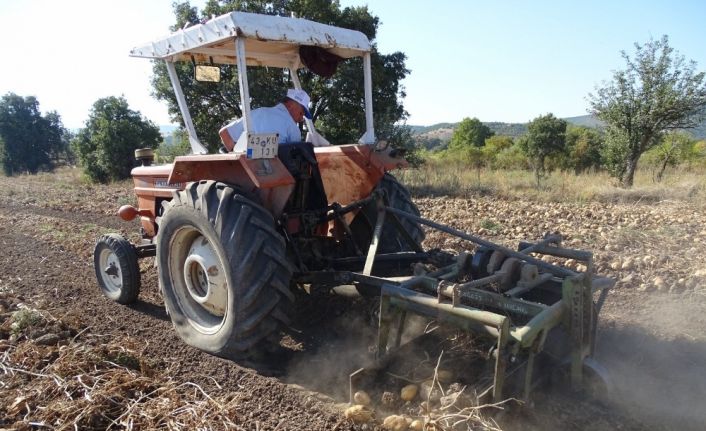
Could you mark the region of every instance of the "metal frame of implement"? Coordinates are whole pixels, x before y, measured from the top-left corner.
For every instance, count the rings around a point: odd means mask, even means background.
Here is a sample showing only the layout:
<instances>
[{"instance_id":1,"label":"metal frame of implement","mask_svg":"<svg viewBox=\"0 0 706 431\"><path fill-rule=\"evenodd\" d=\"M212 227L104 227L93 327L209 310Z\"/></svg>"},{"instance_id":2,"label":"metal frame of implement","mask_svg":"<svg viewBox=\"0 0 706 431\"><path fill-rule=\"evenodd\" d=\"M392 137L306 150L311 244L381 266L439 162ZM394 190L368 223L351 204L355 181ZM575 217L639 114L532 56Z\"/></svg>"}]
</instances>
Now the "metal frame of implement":
<instances>
[{"instance_id":1,"label":"metal frame of implement","mask_svg":"<svg viewBox=\"0 0 706 431\"><path fill-rule=\"evenodd\" d=\"M595 342L596 318L608 291L616 283L613 279L593 276L592 253L558 246L561 236L551 235L536 244L521 242L516 251L406 212L387 206L384 192L376 191L368 198L354 203L327 216L339 218L343 214L376 199L378 215L370 247L364 261L363 272L343 271L320 271L301 274L297 281L307 283L343 284L350 283L379 289L381 297L379 330L376 356L378 364L399 348L407 312L419 314L495 340L493 385L484 393L497 402L504 399L503 386L508 373L508 363L524 359L523 367L514 367L510 374L524 367L522 398L529 401L534 379L535 359L542 351L549 331L562 324L569 336L570 351L569 366L571 387L576 390L582 387L584 376L584 363L593 353ZM400 223L400 217L422 224L541 268L544 272L532 283L522 283L502 293L489 288L507 275L502 269L485 277L461 283L452 281L467 273L470 255L462 253L457 256L455 263L428 274L406 277L388 278L372 276L372 269L377 262L396 261L420 262L429 258L430 254L426 252L407 235L402 235L415 251L380 255L376 253L385 221L392 222L402 234L406 233ZM552 281L558 288L556 294L561 298L551 305L521 299L520 296L545 285ZM584 262L587 268L586 272L578 273L533 257L530 253L545 254ZM351 392L364 371L362 368L351 375ZM521 316L525 324L515 325L510 315ZM397 333L390 347L390 333L397 323ZM598 297L594 305L594 296L597 292Z\"/></svg>"}]
</instances>

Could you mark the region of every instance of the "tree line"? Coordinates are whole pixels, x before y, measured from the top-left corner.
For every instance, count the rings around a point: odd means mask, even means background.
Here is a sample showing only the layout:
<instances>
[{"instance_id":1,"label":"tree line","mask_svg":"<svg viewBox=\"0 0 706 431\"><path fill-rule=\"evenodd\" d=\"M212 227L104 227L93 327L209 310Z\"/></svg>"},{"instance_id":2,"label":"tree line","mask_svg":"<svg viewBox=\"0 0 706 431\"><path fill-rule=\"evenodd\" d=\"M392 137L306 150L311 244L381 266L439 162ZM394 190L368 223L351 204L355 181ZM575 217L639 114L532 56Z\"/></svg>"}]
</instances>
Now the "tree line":
<instances>
[{"instance_id":1,"label":"tree line","mask_svg":"<svg viewBox=\"0 0 706 431\"><path fill-rule=\"evenodd\" d=\"M75 134L65 128L58 113L53 111L42 116L37 99L33 96L23 97L10 92L0 98L0 159L6 176L24 173L34 174L41 171L50 171L59 165L71 165L79 163L88 179L97 182L106 182L127 178L134 164L134 150L138 148L156 148L162 140L159 128L136 111L130 109L125 97L109 97L96 100L83 127Z\"/></svg>"},{"instance_id":2,"label":"tree line","mask_svg":"<svg viewBox=\"0 0 706 431\"><path fill-rule=\"evenodd\" d=\"M12 175L25 172L34 173L44 170L51 170L55 165L73 161L73 154L69 148L70 133L63 127L59 114L53 111L42 116L39 107L39 103L34 96L22 97L9 92L0 99L0 160L5 175Z\"/></svg>"},{"instance_id":3,"label":"tree line","mask_svg":"<svg viewBox=\"0 0 706 431\"><path fill-rule=\"evenodd\" d=\"M690 166L706 160L706 143L693 139L685 130L695 127L703 120L706 108L706 89L703 72L697 72L695 62L686 60L669 46L668 36L664 36L658 40L651 40L644 45L636 44L633 57L622 51L627 68L613 72L613 79L588 96L591 113L607 125L604 130L573 126L549 113L536 118L529 122L526 133L517 139L506 136L497 136L476 118L465 118L455 129L447 148L431 156L459 160L479 170L483 167L500 168L525 168L533 170L538 184L553 169L571 170L578 174L588 170L605 170L618 179L622 186L631 187L640 158L653 167L655 181L660 181L667 167L680 163Z\"/></svg>"},{"instance_id":4,"label":"tree line","mask_svg":"<svg viewBox=\"0 0 706 431\"><path fill-rule=\"evenodd\" d=\"M447 145L442 145L431 151L424 151L422 158L428 160L449 160L466 164L477 170L479 177L483 168L495 170L533 170L538 185L551 172L557 170L572 172L577 175L588 172L607 171L619 179L619 170L611 170L619 165L612 157L618 149L609 141L606 130L570 124L550 113L536 118L527 124L527 132L519 137L497 134L489 127L476 118L466 118L459 123ZM682 131L672 131L663 134L655 144L642 154L641 162L652 171L654 181L661 182L667 168L683 164L688 169L706 167L706 140L697 140L690 133Z\"/></svg>"},{"instance_id":5,"label":"tree line","mask_svg":"<svg viewBox=\"0 0 706 431\"><path fill-rule=\"evenodd\" d=\"M365 7L341 7L338 2L327 0L280 1L274 4L264 0L246 1L211 1L201 13L187 2L174 3L175 29L196 24L212 16L235 10L281 15L294 15L364 32L373 43L372 57L376 132L379 137L407 150L408 157L416 164L426 157L445 157L463 161L480 171L483 167L533 169L538 183L554 169L571 170L578 173L593 169L606 169L626 187L631 187L640 157L658 168L655 177L660 180L666 167L684 161L695 163L703 154L703 145L678 132L694 126L703 118L706 107L706 86L703 72L697 72L695 63L685 59L671 48L667 37L635 45L635 55L622 54L627 66L613 73L613 77L588 96L591 112L606 124L604 131L571 126L551 113L537 117L528 124L526 133L517 139L495 134L476 118L466 118L458 125L445 151L430 155L416 149L409 129L402 126L408 115L402 103L405 94L400 82L409 74L402 51L385 55L378 52L374 43L380 20ZM104 182L127 178L134 163L133 153L136 148L158 148L162 155L172 157L189 149L182 129L172 137L177 145L165 145L156 125L129 107L124 97L107 97L95 102L82 129L73 135L63 127L58 113L41 114L36 98L7 93L0 101L0 160L6 175L52 169L57 164L79 162L89 180ZM332 78L322 78L306 70L301 72L300 79L311 95L313 113L319 130L333 143L354 143L365 126L360 79L361 65L354 59L341 63ZM217 152L221 142L216 133L222 125L241 114L236 88L238 84L237 69L223 65L220 84L195 82L190 64L179 64L177 70L197 132L211 152ZM289 78L278 70L263 68L248 68L253 107L276 104L291 84ZM152 80L155 96L167 103L173 121L183 124L163 62L155 62Z\"/></svg>"}]
</instances>

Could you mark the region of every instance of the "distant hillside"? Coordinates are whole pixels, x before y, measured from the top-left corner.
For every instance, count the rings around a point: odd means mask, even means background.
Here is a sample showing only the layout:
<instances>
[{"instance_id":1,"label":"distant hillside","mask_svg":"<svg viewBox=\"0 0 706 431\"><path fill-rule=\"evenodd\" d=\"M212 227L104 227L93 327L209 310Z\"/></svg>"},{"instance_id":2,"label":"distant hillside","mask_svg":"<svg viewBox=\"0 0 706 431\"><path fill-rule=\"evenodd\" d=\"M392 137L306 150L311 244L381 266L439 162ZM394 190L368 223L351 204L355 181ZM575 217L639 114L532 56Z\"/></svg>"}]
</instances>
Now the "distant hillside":
<instances>
[{"instance_id":1,"label":"distant hillside","mask_svg":"<svg viewBox=\"0 0 706 431\"><path fill-rule=\"evenodd\" d=\"M706 139L706 119L705 121L701 123L702 124L693 129L688 130L688 132L692 134L695 138L700 140L705 139Z\"/></svg>"},{"instance_id":2,"label":"distant hillside","mask_svg":"<svg viewBox=\"0 0 706 431\"><path fill-rule=\"evenodd\" d=\"M412 134L417 143L429 149L439 148L443 148L448 144L455 129L459 123L439 123L429 126L421 126L409 125ZM503 135L515 138L521 136L527 132L527 123L483 122L497 135ZM604 123L592 115L585 115L563 118L569 123L578 126L593 128L604 128ZM696 128L686 131L698 139L706 139L706 120Z\"/></svg>"},{"instance_id":3,"label":"distant hillside","mask_svg":"<svg viewBox=\"0 0 706 431\"><path fill-rule=\"evenodd\" d=\"M496 135L501 135L510 136L514 138L522 135L527 132L527 123L514 123L492 122L485 122L484 124L490 128Z\"/></svg>"},{"instance_id":4,"label":"distant hillside","mask_svg":"<svg viewBox=\"0 0 706 431\"><path fill-rule=\"evenodd\" d=\"M606 126L602 121L591 115L584 115L586 116L581 116L564 118L567 122L579 126L594 128L602 128ZM688 133L691 134L694 138L699 140L706 139L706 119L700 123L696 128L684 130Z\"/></svg>"},{"instance_id":5,"label":"distant hillside","mask_svg":"<svg viewBox=\"0 0 706 431\"><path fill-rule=\"evenodd\" d=\"M417 144L431 150L445 148L448 144L458 123L439 123L429 126L416 126L412 125L408 126L410 129L413 137ZM484 122L496 135L503 135L510 136L514 138L518 137L527 132L527 123L522 123Z\"/></svg>"},{"instance_id":6,"label":"distant hillside","mask_svg":"<svg viewBox=\"0 0 706 431\"><path fill-rule=\"evenodd\" d=\"M429 126L420 126L410 125L408 126L411 130L413 134L422 134L435 131L441 129L454 129L458 123L439 123Z\"/></svg>"},{"instance_id":7,"label":"distant hillside","mask_svg":"<svg viewBox=\"0 0 706 431\"><path fill-rule=\"evenodd\" d=\"M585 116L568 117L563 119L570 123L579 126L594 128L601 128L605 126L603 122L592 115L583 115Z\"/></svg>"}]
</instances>

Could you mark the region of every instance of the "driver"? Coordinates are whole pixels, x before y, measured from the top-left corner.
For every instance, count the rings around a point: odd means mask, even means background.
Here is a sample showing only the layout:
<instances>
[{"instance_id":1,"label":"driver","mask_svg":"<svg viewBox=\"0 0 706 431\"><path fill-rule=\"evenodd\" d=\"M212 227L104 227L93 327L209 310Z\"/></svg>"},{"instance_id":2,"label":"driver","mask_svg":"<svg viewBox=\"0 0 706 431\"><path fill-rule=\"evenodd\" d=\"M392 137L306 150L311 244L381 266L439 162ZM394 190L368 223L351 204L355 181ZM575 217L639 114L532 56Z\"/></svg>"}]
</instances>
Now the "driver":
<instances>
[{"instance_id":1,"label":"driver","mask_svg":"<svg viewBox=\"0 0 706 431\"><path fill-rule=\"evenodd\" d=\"M311 119L311 114L308 108L310 97L303 89L289 89L280 103L272 107L264 107L252 110L250 116L252 133L279 133L279 143L301 142L301 132L298 125L306 118ZM220 132L226 131L235 144L245 128L241 118L226 125Z\"/></svg>"}]
</instances>

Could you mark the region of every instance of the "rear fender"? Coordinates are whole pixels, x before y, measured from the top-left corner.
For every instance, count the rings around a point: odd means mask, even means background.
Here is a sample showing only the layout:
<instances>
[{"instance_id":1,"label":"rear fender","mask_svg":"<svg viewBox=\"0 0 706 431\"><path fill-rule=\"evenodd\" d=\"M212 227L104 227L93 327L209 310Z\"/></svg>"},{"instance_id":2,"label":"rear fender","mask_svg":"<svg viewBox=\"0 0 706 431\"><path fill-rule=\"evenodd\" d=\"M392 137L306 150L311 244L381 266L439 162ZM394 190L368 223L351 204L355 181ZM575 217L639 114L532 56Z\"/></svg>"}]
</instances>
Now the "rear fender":
<instances>
[{"instance_id":1,"label":"rear fender","mask_svg":"<svg viewBox=\"0 0 706 431\"><path fill-rule=\"evenodd\" d=\"M168 180L169 184L185 183L202 180L212 180L219 181L236 186L244 193L259 197L259 203L271 212L275 218L279 217L294 187L295 180L278 158L268 159L248 159L242 154L232 154L208 155L193 155L177 157Z\"/></svg>"},{"instance_id":2,"label":"rear fender","mask_svg":"<svg viewBox=\"0 0 706 431\"><path fill-rule=\"evenodd\" d=\"M336 202L344 206L361 199L368 197L382 178L385 172L395 169L407 167L408 163L401 157L391 157L389 148L381 151L376 151L373 145L356 144L336 146L318 147L314 148L326 195L329 204ZM347 213L346 222L350 223L355 215L354 213Z\"/></svg>"},{"instance_id":3,"label":"rear fender","mask_svg":"<svg viewBox=\"0 0 706 431\"><path fill-rule=\"evenodd\" d=\"M145 237L152 237L156 235L155 219L159 212L158 203L162 200L171 199L173 190L182 190L188 182L204 180L220 181L237 187L240 191L248 195L257 197L260 203L276 218L280 216L287 201L294 188L295 180L279 159L249 159L239 154L220 154L218 155L191 155L177 157L174 163L169 165L140 167L133 169L132 173L139 210L147 209L152 216L142 216L142 225Z\"/></svg>"}]
</instances>

